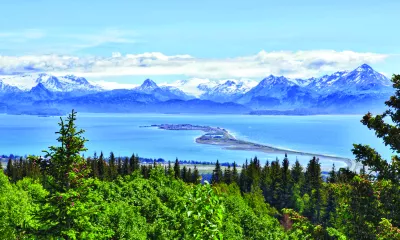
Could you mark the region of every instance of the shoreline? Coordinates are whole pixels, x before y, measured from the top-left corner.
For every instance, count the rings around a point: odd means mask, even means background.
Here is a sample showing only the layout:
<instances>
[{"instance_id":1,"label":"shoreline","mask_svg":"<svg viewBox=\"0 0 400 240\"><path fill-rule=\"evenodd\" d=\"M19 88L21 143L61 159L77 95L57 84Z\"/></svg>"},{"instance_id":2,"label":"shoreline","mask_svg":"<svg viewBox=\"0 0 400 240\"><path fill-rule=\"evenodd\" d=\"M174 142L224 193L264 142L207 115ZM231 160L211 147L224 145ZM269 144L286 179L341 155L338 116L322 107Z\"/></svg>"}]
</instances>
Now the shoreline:
<instances>
[{"instance_id":1,"label":"shoreline","mask_svg":"<svg viewBox=\"0 0 400 240\"><path fill-rule=\"evenodd\" d=\"M223 128L217 127L204 126L187 124L159 124L161 125L140 126L143 127L155 127L163 130L182 131L193 130L202 131L206 133L201 136L196 138L195 142L199 144L205 144L219 146L223 148L223 149L241 151L251 151L267 153L285 154L290 154L299 155L311 158L315 156L321 160L325 160L337 162L342 162L346 164L349 169L354 171L357 169L357 165L355 161L349 158L340 157L314 153L305 152L280 148L248 141L238 139Z\"/></svg>"}]
</instances>

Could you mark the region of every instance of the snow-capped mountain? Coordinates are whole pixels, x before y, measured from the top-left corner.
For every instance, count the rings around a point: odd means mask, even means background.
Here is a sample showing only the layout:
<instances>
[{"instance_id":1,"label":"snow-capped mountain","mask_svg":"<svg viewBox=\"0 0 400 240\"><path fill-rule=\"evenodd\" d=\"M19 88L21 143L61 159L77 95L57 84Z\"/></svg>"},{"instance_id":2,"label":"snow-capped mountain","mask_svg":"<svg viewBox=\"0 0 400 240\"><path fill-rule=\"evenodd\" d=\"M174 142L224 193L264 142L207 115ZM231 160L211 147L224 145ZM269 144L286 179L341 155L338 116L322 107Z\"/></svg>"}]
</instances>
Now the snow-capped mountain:
<instances>
[{"instance_id":1,"label":"snow-capped mountain","mask_svg":"<svg viewBox=\"0 0 400 240\"><path fill-rule=\"evenodd\" d=\"M168 84L163 84L166 86L171 86L175 87L179 89L187 94L203 99L211 100L221 102L231 101L239 95L243 94L248 91L258 83L253 80L242 79L238 80L235 79L217 80L204 79L194 78L186 80L181 80Z\"/></svg>"},{"instance_id":2,"label":"snow-capped mountain","mask_svg":"<svg viewBox=\"0 0 400 240\"><path fill-rule=\"evenodd\" d=\"M390 80L383 75L375 71L368 64L364 64L352 71L342 71L336 72L330 75L325 75L319 78L301 79L289 79L282 76L279 77L271 75L263 79L260 83L237 100L237 102L258 108L287 108L310 107L316 107L320 108L331 107L335 108L336 105L343 104L347 102L354 106L362 102L370 104L378 99L386 99L393 91Z\"/></svg>"},{"instance_id":3,"label":"snow-capped mountain","mask_svg":"<svg viewBox=\"0 0 400 240\"><path fill-rule=\"evenodd\" d=\"M265 108L270 108L281 107L284 105L289 105L295 107L298 105L309 105L310 99L312 98L310 94L301 86L297 84L293 81L289 79L282 76L276 76L270 75L262 80L259 84L246 93L236 100L240 103L249 105L256 109Z\"/></svg>"},{"instance_id":4,"label":"snow-capped mountain","mask_svg":"<svg viewBox=\"0 0 400 240\"><path fill-rule=\"evenodd\" d=\"M13 93L19 92L20 90L20 89L14 86L12 86L3 82L4 81L0 80L0 94Z\"/></svg>"},{"instance_id":5,"label":"snow-capped mountain","mask_svg":"<svg viewBox=\"0 0 400 240\"><path fill-rule=\"evenodd\" d=\"M387 90L391 89L392 84L390 80L382 74L375 71L367 64L364 64L349 73L343 75L341 78L334 82L333 81L332 87L346 91L356 91L356 92L360 91L364 92L367 91L378 91Z\"/></svg>"},{"instance_id":6,"label":"snow-capped mountain","mask_svg":"<svg viewBox=\"0 0 400 240\"><path fill-rule=\"evenodd\" d=\"M142 85L136 88L134 88L134 90L140 92L149 94L150 93L159 88L157 84L152 80L150 79L146 79L142 84Z\"/></svg>"},{"instance_id":7,"label":"snow-capped mountain","mask_svg":"<svg viewBox=\"0 0 400 240\"><path fill-rule=\"evenodd\" d=\"M311 83L307 87L311 90L315 90L321 93L326 94L330 94L338 91L352 93L372 91L390 91L392 85L390 80L382 74L373 70L369 65L363 64L357 68L352 71L340 71L335 73L331 75L326 75L320 78L316 79Z\"/></svg>"},{"instance_id":8,"label":"snow-capped mountain","mask_svg":"<svg viewBox=\"0 0 400 240\"><path fill-rule=\"evenodd\" d=\"M205 99L214 101L219 102L226 102L235 101L239 97L250 90L256 85L254 81L225 80L227 81L222 82L212 87L205 86L203 85L199 85L199 88L205 91L200 97L201 99Z\"/></svg>"},{"instance_id":9,"label":"snow-capped mountain","mask_svg":"<svg viewBox=\"0 0 400 240\"><path fill-rule=\"evenodd\" d=\"M254 96L260 96L279 97L283 94L285 94L291 87L298 86L297 84L282 76L279 77L271 75L259 82L259 84L253 88L248 92L245 95L253 97Z\"/></svg>"},{"instance_id":10,"label":"snow-capped mountain","mask_svg":"<svg viewBox=\"0 0 400 240\"><path fill-rule=\"evenodd\" d=\"M142 84L142 85L133 89L133 91L140 92L138 93L150 94L154 96L158 99L164 101L172 99L176 99L187 100L192 98L194 97L190 96L179 89L175 87L171 86L163 86L159 87L154 81L150 79L146 79Z\"/></svg>"},{"instance_id":11,"label":"snow-capped mountain","mask_svg":"<svg viewBox=\"0 0 400 240\"><path fill-rule=\"evenodd\" d=\"M322 109L328 113L332 112L364 112L370 109L382 109L381 105L394 91L391 81L383 75L375 71L366 63L351 71L339 71L332 74L316 78L300 79L290 79L283 76L267 76L259 82L243 79L237 80L233 79L215 80L195 78L157 85L153 80L147 79L139 86L131 89L105 90L83 78L71 75L58 77L48 74L29 74L0 76L0 102L16 110L22 106L27 109L39 106L43 109L50 107L55 110L59 106L67 109L78 105L89 111L94 111L98 105L100 111L108 112L107 108L118 106L119 111L135 111L133 107L146 111L163 112L169 109L160 109L169 106L177 111L187 112L191 105L200 112L211 111L211 107L233 106L232 109L267 110L316 109Z\"/></svg>"},{"instance_id":12,"label":"snow-capped mountain","mask_svg":"<svg viewBox=\"0 0 400 240\"><path fill-rule=\"evenodd\" d=\"M69 75L57 77L56 76L44 73L38 74L28 74L16 75L4 76L0 77L0 81L1 80L11 86L16 87L23 91L28 91L39 84L43 84L44 87L50 91L55 92L63 92L84 91L93 92L103 90L98 86L96 86L89 83L85 78L72 75Z\"/></svg>"}]
</instances>

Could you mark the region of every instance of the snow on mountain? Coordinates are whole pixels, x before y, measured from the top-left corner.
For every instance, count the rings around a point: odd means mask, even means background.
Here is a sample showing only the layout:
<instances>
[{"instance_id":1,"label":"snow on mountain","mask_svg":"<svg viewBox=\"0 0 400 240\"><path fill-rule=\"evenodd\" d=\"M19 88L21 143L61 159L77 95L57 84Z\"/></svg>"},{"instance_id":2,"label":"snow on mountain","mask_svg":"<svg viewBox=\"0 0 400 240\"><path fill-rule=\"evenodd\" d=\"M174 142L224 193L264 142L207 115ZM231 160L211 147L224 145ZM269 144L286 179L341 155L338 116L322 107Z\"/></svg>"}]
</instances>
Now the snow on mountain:
<instances>
[{"instance_id":1,"label":"snow on mountain","mask_svg":"<svg viewBox=\"0 0 400 240\"><path fill-rule=\"evenodd\" d=\"M289 80L300 86L304 87L309 85L311 83L317 79L315 78L303 79L297 78L295 79L287 79Z\"/></svg>"},{"instance_id":2,"label":"snow on mountain","mask_svg":"<svg viewBox=\"0 0 400 240\"><path fill-rule=\"evenodd\" d=\"M203 89L206 91L199 98L220 102L226 102L233 101L237 98L251 89L257 84L255 81L245 80L225 80L220 82L216 86L206 88L204 85ZM203 86L198 86L201 87Z\"/></svg>"},{"instance_id":3,"label":"snow on mountain","mask_svg":"<svg viewBox=\"0 0 400 240\"><path fill-rule=\"evenodd\" d=\"M154 90L159 88L157 84L152 80L150 79L146 79L142 84L141 86L135 88L133 89L139 92L147 93L148 94L154 91Z\"/></svg>"},{"instance_id":4,"label":"snow on mountain","mask_svg":"<svg viewBox=\"0 0 400 240\"><path fill-rule=\"evenodd\" d=\"M18 88L24 91L28 91L34 87L41 83L47 89L53 92L61 92L84 91L100 91L102 90L99 86L93 85L86 80L85 78L81 77L77 77L73 75L69 75L58 77L49 74L43 73L38 74L30 74L16 75L4 76L0 77L0 80L10 85Z\"/></svg>"},{"instance_id":5,"label":"snow on mountain","mask_svg":"<svg viewBox=\"0 0 400 240\"><path fill-rule=\"evenodd\" d=\"M13 93L21 91L17 88L18 87L12 86L11 85L4 83L1 79L0 81L0 93Z\"/></svg>"},{"instance_id":6,"label":"snow on mountain","mask_svg":"<svg viewBox=\"0 0 400 240\"><path fill-rule=\"evenodd\" d=\"M215 86L217 83L208 79L194 78L190 78L192 79L184 80L179 80L172 83L164 83L159 85L164 86L169 86L174 87L179 89L187 94L197 97L200 97L206 90L198 86L202 85L206 86L210 85Z\"/></svg>"},{"instance_id":7,"label":"snow on mountain","mask_svg":"<svg viewBox=\"0 0 400 240\"><path fill-rule=\"evenodd\" d=\"M370 90L372 91L376 90L380 90L384 88L390 88L392 84L388 78L382 74L373 70L369 65L364 64L352 71L344 75L339 79L332 84L335 88L344 88L348 90L359 91L366 91Z\"/></svg>"},{"instance_id":8,"label":"snow on mountain","mask_svg":"<svg viewBox=\"0 0 400 240\"><path fill-rule=\"evenodd\" d=\"M367 91L371 91L390 90L391 86L391 81L387 77L380 73L375 71L367 64L363 64L357 68L352 71L340 71L330 75L326 75L314 80L314 81L307 86L309 90L315 90L321 93L331 93L339 91L348 92L353 92L355 93L360 91L364 92Z\"/></svg>"},{"instance_id":9,"label":"snow on mountain","mask_svg":"<svg viewBox=\"0 0 400 240\"><path fill-rule=\"evenodd\" d=\"M194 96L209 99L205 96L222 95L229 95L242 94L248 91L258 83L252 80L243 79L237 80L233 79L219 80L212 80L208 79L192 78L193 79L175 81L175 82L162 85L175 87L188 94Z\"/></svg>"},{"instance_id":10,"label":"snow on mountain","mask_svg":"<svg viewBox=\"0 0 400 240\"><path fill-rule=\"evenodd\" d=\"M194 97L189 96L184 92L177 88L172 86L163 86L159 87L154 81L150 79L146 79L142 84L142 85L133 89L133 91L134 91L147 94L151 94L157 98L158 99L163 101L173 99L180 99L185 100L193 98Z\"/></svg>"}]
</instances>

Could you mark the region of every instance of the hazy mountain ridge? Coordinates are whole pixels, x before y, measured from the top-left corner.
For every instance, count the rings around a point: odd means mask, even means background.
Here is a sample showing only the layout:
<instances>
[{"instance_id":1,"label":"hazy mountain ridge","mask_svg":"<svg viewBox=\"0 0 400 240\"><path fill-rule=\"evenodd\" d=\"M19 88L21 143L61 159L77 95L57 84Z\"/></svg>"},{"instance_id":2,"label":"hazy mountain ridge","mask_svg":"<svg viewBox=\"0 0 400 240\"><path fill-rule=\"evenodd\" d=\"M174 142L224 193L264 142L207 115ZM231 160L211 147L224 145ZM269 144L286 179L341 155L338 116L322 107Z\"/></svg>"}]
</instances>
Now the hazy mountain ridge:
<instances>
[{"instance_id":1,"label":"hazy mountain ridge","mask_svg":"<svg viewBox=\"0 0 400 240\"><path fill-rule=\"evenodd\" d=\"M0 78L0 102L6 105L5 109L12 109L16 111L31 106L42 110L47 108L65 110L72 108L80 108L84 111L127 112L166 112L177 113L181 112L200 113L243 113L247 111L274 110L284 111L298 109L310 109L314 112L322 108L324 113L337 113L341 112L352 113L365 112L366 108L380 109L383 103L393 92L390 80L367 65L363 64L352 71L340 71L317 78L301 79L290 79L283 76L269 75L258 83L251 80L203 80L195 79L183 80L168 84L159 85L152 80L146 79L141 86L131 89L125 89L105 90L81 77L70 75L58 77L45 73L4 76ZM25 86L20 84L25 82Z\"/></svg>"}]
</instances>

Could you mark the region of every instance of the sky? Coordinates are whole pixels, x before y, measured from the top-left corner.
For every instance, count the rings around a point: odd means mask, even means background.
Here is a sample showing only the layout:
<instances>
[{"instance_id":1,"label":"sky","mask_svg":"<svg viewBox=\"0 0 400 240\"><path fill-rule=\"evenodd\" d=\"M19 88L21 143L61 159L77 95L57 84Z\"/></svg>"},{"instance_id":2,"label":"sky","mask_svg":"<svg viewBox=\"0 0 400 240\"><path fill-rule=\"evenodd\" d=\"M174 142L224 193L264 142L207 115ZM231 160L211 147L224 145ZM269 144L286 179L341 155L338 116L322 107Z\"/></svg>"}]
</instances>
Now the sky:
<instances>
[{"instance_id":1,"label":"sky","mask_svg":"<svg viewBox=\"0 0 400 240\"><path fill-rule=\"evenodd\" d=\"M350 70L364 63L370 64L374 69L388 76L400 72L400 33L398 29L400 0L368 0L336 1L292 0L268 1L204 0L200 1L168 0L127 1L81 0L0 0L0 75L7 75L15 73L48 72L55 75L74 74L114 88L140 83L148 77L158 82L170 82L180 79L198 78L219 79L253 79L258 81L271 74L297 78L315 77L341 70Z\"/></svg>"}]
</instances>

